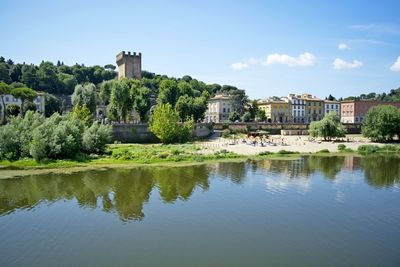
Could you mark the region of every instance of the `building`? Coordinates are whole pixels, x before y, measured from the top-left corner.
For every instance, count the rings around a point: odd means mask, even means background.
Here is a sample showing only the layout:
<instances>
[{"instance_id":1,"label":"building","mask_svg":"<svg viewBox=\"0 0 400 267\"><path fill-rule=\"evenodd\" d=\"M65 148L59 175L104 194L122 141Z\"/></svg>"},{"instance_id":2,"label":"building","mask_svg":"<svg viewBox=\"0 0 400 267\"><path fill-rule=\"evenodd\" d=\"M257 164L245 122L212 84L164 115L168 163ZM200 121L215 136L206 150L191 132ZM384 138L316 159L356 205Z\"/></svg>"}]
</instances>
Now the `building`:
<instances>
[{"instance_id":1,"label":"building","mask_svg":"<svg viewBox=\"0 0 400 267\"><path fill-rule=\"evenodd\" d=\"M0 118L3 118L3 113L7 106L12 105L16 105L20 107L21 107L22 102L21 100L16 98L10 94L4 94L3 97L5 107L4 109L2 101L0 101L1 110L0 111ZM37 96L33 101L34 106L35 104L36 111L37 111L43 114L45 111L45 93L39 92L38 94L37 92Z\"/></svg>"},{"instance_id":2,"label":"building","mask_svg":"<svg viewBox=\"0 0 400 267\"><path fill-rule=\"evenodd\" d=\"M233 104L231 96L219 94L208 100L208 102L207 109L205 113L205 117L204 121L208 123L213 122L217 123L222 122L227 122L229 119L229 114L234 111L233 110Z\"/></svg>"},{"instance_id":3,"label":"building","mask_svg":"<svg viewBox=\"0 0 400 267\"><path fill-rule=\"evenodd\" d=\"M137 79L141 79L141 70L142 72L141 63L141 53L136 54L136 52L135 51L132 55L129 51L126 55L125 51L123 51L116 55L116 62L118 66L118 77L119 79L124 78Z\"/></svg>"},{"instance_id":4,"label":"building","mask_svg":"<svg viewBox=\"0 0 400 267\"><path fill-rule=\"evenodd\" d=\"M324 116L324 100L316 98L316 97L306 93L301 95L301 99L305 100L306 104L305 115L306 113L306 118L305 122L307 123L311 123L312 121L316 121L321 120Z\"/></svg>"},{"instance_id":5,"label":"building","mask_svg":"<svg viewBox=\"0 0 400 267\"><path fill-rule=\"evenodd\" d=\"M283 123L292 122L292 120L291 103L283 100L260 100L262 101L258 101L258 107L259 109L264 110L267 121L273 123Z\"/></svg>"},{"instance_id":6,"label":"building","mask_svg":"<svg viewBox=\"0 0 400 267\"><path fill-rule=\"evenodd\" d=\"M305 123L306 121L306 101L300 97L302 95L290 94L286 97L281 98L286 102L290 102L291 106L291 116L294 123Z\"/></svg>"},{"instance_id":7,"label":"building","mask_svg":"<svg viewBox=\"0 0 400 267\"><path fill-rule=\"evenodd\" d=\"M341 102L341 122L344 123L362 123L369 109L375 106L382 105L392 105L398 108L400 108L400 102L385 102L370 100L345 100Z\"/></svg>"},{"instance_id":8,"label":"building","mask_svg":"<svg viewBox=\"0 0 400 267\"><path fill-rule=\"evenodd\" d=\"M327 114L334 112L335 113L340 117L341 115L340 109L341 105L339 101L333 101L325 100L324 104L325 106L324 113Z\"/></svg>"}]
</instances>

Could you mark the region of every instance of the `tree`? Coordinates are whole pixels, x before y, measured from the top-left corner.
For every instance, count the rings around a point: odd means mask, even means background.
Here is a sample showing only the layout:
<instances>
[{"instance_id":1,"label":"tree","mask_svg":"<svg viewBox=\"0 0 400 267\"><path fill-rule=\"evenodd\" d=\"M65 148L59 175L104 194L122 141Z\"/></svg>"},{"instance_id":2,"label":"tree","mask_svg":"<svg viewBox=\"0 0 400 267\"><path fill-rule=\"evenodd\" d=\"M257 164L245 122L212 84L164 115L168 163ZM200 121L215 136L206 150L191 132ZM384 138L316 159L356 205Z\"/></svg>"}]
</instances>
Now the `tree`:
<instances>
[{"instance_id":1,"label":"tree","mask_svg":"<svg viewBox=\"0 0 400 267\"><path fill-rule=\"evenodd\" d=\"M229 121L234 122L239 121L240 119L240 115L236 112L231 112L229 115Z\"/></svg>"},{"instance_id":2,"label":"tree","mask_svg":"<svg viewBox=\"0 0 400 267\"><path fill-rule=\"evenodd\" d=\"M383 141L392 140L395 135L400 136L400 110L395 107L391 105L381 105L373 107L368 111L363 123L362 130L362 134L367 137L374 141L383 142Z\"/></svg>"},{"instance_id":3,"label":"tree","mask_svg":"<svg viewBox=\"0 0 400 267\"><path fill-rule=\"evenodd\" d=\"M23 87L21 88L16 88L11 90L11 95L12 95L16 98L21 100L21 112L23 116L25 107L24 106L27 101L31 102L32 101L36 98L37 94L34 90L30 88Z\"/></svg>"},{"instance_id":4,"label":"tree","mask_svg":"<svg viewBox=\"0 0 400 267\"><path fill-rule=\"evenodd\" d=\"M47 61L41 63L37 72L38 82L38 87L37 89L47 92L52 93L59 93L61 85L57 76L56 69L56 68L53 63Z\"/></svg>"},{"instance_id":5,"label":"tree","mask_svg":"<svg viewBox=\"0 0 400 267\"><path fill-rule=\"evenodd\" d=\"M77 80L76 79L73 75L64 73L60 73L58 74L57 75L58 79L60 88L59 93L66 94L71 94L74 92L74 88L75 88L77 84Z\"/></svg>"},{"instance_id":6,"label":"tree","mask_svg":"<svg viewBox=\"0 0 400 267\"><path fill-rule=\"evenodd\" d=\"M114 115L118 121L126 121L128 113L132 110L132 101L130 93L130 88L126 80L120 80L113 83L112 89L111 91L110 102L107 108L110 115Z\"/></svg>"},{"instance_id":7,"label":"tree","mask_svg":"<svg viewBox=\"0 0 400 267\"><path fill-rule=\"evenodd\" d=\"M159 94L157 99L157 103L159 104L163 104L170 103L172 107L175 107L176 102L179 96L179 90L176 81L168 79L161 81L159 88Z\"/></svg>"},{"instance_id":8,"label":"tree","mask_svg":"<svg viewBox=\"0 0 400 267\"><path fill-rule=\"evenodd\" d=\"M105 105L108 105L113 85L115 81L113 80L108 80L110 81L105 81L101 83L100 87L100 91L99 96L101 100L102 100Z\"/></svg>"},{"instance_id":9,"label":"tree","mask_svg":"<svg viewBox=\"0 0 400 267\"><path fill-rule=\"evenodd\" d=\"M183 121L190 116L192 110L193 104L193 98L187 95L182 95L182 97L181 95L176 103L175 108L175 109L178 113L181 120Z\"/></svg>"},{"instance_id":10,"label":"tree","mask_svg":"<svg viewBox=\"0 0 400 267\"><path fill-rule=\"evenodd\" d=\"M3 111L2 122L5 123L6 121L6 108L4 100L4 95L10 93L11 89L9 85L3 82L0 82L0 95L2 103L2 109L3 107L2 113Z\"/></svg>"},{"instance_id":11,"label":"tree","mask_svg":"<svg viewBox=\"0 0 400 267\"><path fill-rule=\"evenodd\" d=\"M264 122L266 119L266 115L264 110L260 109L258 109L256 117L258 121Z\"/></svg>"},{"instance_id":12,"label":"tree","mask_svg":"<svg viewBox=\"0 0 400 267\"><path fill-rule=\"evenodd\" d=\"M147 114L149 111L151 106L150 99L150 90L143 86L138 89L135 99L134 97L134 107L140 118L140 121L143 122L147 121Z\"/></svg>"},{"instance_id":13,"label":"tree","mask_svg":"<svg viewBox=\"0 0 400 267\"><path fill-rule=\"evenodd\" d=\"M251 120L251 116L252 116L250 112L245 112L242 117L241 120L244 122L250 122Z\"/></svg>"},{"instance_id":14,"label":"tree","mask_svg":"<svg viewBox=\"0 0 400 267\"><path fill-rule=\"evenodd\" d=\"M81 121L86 126L90 126L92 123L92 115L90 111L86 105L79 105L79 104L74 106L72 114L73 114L73 117Z\"/></svg>"},{"instance_id":15,"label":"tree","mask_svg":"<svg viewBox=\"0 0 400 267\"><path fill-rule=\"evenodd\" d=\"M60 111L61 107L61 101L55 96L51 94L47 93L46 92L45 99L45 115L46 117L50 117L53 113L58 112Z\"/></svg>"},{"instance_id":16,"label":"tree","mask_svg":"<svg viewBox=\"0 0 400 267\"><path fill-rule=\"evenodd\" d=\"M12 116L18 116L20 114L21 110L20 106L13 104L11 105L7 105L6 110L5 108L6 115L7 117Z\"/></svg>"},{"instance_id":17,"label":"tree","mask_svg":"<svg viewBox=\"0 0 400 267\"><path fill-rule=\"evenodd\" d=\"M97 122L94 122L90 127L86 129L83 135L82 143L84 151L88 153L104 153L104 152L106 148L106 144L110 143L112 135L112 127L111 125L107 125L101 124Z\"/></svg>"},{"instance_id":18,"label":"tree","mask_svg":"<svg viewBox=\"0 0 400 267\"><path fill-rule=\"evenodd\" d=\"M331 101L335 101L336 99L337 98L333 97L330 93L327 99L327 100Z\"/></svg>"},{"instance_id":19,"label":"tree","mask_svg":"<svg viewBox=\"0 0 400 267\"><path fill-rule=\"evenodd\" d=\"M319 121L312 121L309 127L309 134L314 137L323 137L325 141L326 140L331 140L332 138L339 137L344 137L346 133L346 130L344 126L340 123L340 119L338 115L334 113L328 113L323 119Z\"/></svg>"},{"instance_id":20,"label":"tree","mask_svg":"<svg viewBox=\"0 0 400 267\"><path fill-rule=\"evenodd\" d=\"M0 81L2 81L6 83L11 83L11 80L8 65L4 63L0 63Z\"/></svg>"},{"instance_id":21,"label":"tree","mask_svg":"<svg viewBox=\"0 0 400 267\"><path fill-rule=\"evenodd\" d=\"M85 105L89 109L92 114L95 113L96 108L97 104L97 94L95 85L91 83L87 83L82 85L80 84L76 86L73 94L71 98L72 100L72 104L75 105L81 105L81 106Z\"/></svg>"},{"instance_id":22,"label":"tree","mask_svg":"<svg viewBox=\"0 0 400 267\"><path fill-rule=\"evenodd\" d=\"M174 142L185 139L187 138L183 136L182 128L187 129L183 127L180 123L180 118L178 112L173 109L170 103L165 104L158 104L154 109L151 117L149 126L152 133L156 135L164 144ZM187 132L183 133L187 135Z\"/></svg>"},{"instance_id":23,"label":"tree","mask_svg":"<svg viewBox=\"0 0 400 267\"><path fill-rule=\"evenodd\" d=\"M19 81L23 83L27 86L31 88L37 88L38 84L38 80L37 71L36 67L33 65L24 65L22 68L22 72L21 81Z\"/></svg>"}]
</instances>

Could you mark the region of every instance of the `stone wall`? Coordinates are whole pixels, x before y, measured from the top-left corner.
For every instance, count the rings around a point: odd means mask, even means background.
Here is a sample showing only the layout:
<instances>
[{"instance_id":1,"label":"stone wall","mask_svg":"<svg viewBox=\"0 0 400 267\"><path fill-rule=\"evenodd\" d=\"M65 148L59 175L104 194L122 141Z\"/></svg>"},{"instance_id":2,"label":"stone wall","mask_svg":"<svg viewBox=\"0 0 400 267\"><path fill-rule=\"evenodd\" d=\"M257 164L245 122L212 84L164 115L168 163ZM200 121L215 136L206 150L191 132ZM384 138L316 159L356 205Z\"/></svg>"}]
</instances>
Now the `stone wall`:
<instances>
[{"instance_id":1,"label":"stone wall","mask_svg":"<svg viewBox=\"0 0 400 267\"><path fill-rule=\"evenodd\" d=\"M113 124L113 141L119 141L123 143L155 143L160 141L157 138L149 129L147 124ZM207 126L207 124L199 123L195 125L195 129L192 135L196 138L204 138L209 136L212 132Z\"/></svg>"}]
</instances>

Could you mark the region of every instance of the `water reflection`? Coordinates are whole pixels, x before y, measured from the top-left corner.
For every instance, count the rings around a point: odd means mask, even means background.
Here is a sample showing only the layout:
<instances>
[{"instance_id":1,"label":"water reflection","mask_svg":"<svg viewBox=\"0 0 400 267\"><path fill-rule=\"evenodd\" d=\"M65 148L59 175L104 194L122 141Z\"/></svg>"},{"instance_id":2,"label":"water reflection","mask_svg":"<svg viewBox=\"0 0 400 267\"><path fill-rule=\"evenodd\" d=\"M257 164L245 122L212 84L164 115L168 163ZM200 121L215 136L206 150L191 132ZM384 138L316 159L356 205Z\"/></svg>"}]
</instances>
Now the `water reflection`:
<instances>
[{"instance_id":1,"label":"water reflection","mask_svg":"<svg viewBox=\"0 0 400 267\"><path fill-rule=\"evenodd\" d=\"M312 181L311 176L315 173L320 173L327 180L334 181L342 170L349 171L362 170L367 184L376 188L385 187L398 187L400 183L400 162L398 157L386 157L380 156L360 158L356 157L327 157L309 156L294 160L266 160L243 163L222 163L171 168L159 168L147 167L131 169L118 169L106 171L88 172L69 175L53 175L35 176L18 179L0 180L0 214L4 215L19 209L31 208L42 202L47 202L51 203L60 200L76 200L79 206L87 208L100 209L108 213L116 213L121 220L140 220L144 219L143 205L148 202L152 193L158 193L161 200L166 203L172 203L179 199L183 201L189 200L195 190L206 191L210 185L210 177L217 177L230 180L234 184L242 184L254 173L265 176L267 188L271 191L281 191L290 186L296 187L300 192L307 192L310 188Z\"/></svg>"}]
</instances>

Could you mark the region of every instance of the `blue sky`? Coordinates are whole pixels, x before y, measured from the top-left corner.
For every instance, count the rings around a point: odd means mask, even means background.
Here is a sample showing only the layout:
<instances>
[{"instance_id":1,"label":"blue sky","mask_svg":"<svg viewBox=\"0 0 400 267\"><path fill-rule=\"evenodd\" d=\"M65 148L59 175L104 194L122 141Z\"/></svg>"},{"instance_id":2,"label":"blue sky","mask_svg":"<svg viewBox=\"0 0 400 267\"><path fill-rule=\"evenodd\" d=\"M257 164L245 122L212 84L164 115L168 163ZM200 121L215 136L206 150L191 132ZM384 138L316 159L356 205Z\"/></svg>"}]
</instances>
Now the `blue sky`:
<instances>
[{"instance_id":1,"label":"blue sky","mask_svg":"<svg viewBox=\"0 0 400 267\"><path fill-rule=\"evenodd\" d=\"M381 92L400 87L400 57L400 30L400 1L321 1L189 1L80 1L76 0L62 1L34 1L2 0L0 4L0 55L18 62L38 63L42 60L56 61L60 60L67 64L82 63L89 65L115 64L115 55L122 50L143 52L143 69L162 74L179 77L187 74L209 83L231 84L244 89L251 98L263 98L273 95L285 95L291 92L299 93L308 92L321 98L331 94L338 97L371 92Z\"/></svg>"}]
</instances>

